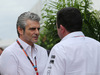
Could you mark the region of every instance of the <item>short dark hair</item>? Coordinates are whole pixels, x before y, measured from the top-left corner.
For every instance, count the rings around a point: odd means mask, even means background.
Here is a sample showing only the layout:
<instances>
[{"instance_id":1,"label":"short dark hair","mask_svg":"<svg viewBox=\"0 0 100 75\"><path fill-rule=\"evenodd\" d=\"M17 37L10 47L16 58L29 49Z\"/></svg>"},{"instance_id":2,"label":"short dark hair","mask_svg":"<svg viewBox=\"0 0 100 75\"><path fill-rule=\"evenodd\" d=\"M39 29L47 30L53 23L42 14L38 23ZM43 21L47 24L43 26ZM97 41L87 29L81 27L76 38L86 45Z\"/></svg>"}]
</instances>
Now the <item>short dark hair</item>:
<instances>
[{"instance_id":1,"label":"short dark hair","mask_svg":"<svg viewBox=\"0 0 100 75\"><path fill-rule=\"evenodd\" d=\"M73 7L68 7L64 8L58 11L57 14L57 25L59 29L60 25L63 25L66 29L68 32L81 31L82 29L82 19L81 14L79 10Z\"/></svg>"}]
</instances>

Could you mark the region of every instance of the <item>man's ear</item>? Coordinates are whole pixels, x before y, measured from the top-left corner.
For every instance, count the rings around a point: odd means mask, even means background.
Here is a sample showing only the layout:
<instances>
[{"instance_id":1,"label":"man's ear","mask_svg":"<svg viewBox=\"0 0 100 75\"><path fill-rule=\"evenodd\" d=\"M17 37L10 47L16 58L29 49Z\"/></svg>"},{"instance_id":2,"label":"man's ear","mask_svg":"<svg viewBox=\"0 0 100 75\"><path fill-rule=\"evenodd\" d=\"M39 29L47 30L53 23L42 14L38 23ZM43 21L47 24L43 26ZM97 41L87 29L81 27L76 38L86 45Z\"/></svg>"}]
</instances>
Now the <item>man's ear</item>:
<instances>
[{"instance_id":1,"label":"man's ear","mask_svg":"<svg viewBox=\"0 0 100 75\"><path fill-rule=\"evenodd\" d=\"M23 33L23 30L19 25L18 28L17 28L20 35L24 34Z\"/></svg>"},{"instance_id":2,"label":"man's ear","mask_svg":"<svg viewBox=\"0 0 100 75\"><path fill-rule=\"evenodd\" d=\"M64 33L65 31L65 27L62 25L60 25L61 32Z\"/></svg>"}]
</instances>

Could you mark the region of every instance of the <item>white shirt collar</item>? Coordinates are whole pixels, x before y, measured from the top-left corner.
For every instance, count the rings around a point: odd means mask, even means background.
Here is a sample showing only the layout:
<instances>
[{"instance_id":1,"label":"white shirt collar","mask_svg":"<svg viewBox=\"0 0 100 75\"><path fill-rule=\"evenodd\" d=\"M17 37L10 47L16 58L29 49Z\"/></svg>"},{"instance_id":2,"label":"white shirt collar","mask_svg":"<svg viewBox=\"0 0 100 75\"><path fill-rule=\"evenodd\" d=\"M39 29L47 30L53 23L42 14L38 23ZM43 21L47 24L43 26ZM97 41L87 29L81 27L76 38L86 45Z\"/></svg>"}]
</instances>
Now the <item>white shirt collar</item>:
<instances>
[{"instance_id":1,"label":"white shirt collar","mask_svg":"<svg viewBox=\"0 0 100 75\"><path fill-rule=\"evenodd\" d=\"M30 48L32 47L25 42L19 38L18 39L18 40L24 49L25 50L28 48L26 47L30 47Z\"/></svg>"},{"instance_id":2,"label":"white shirt collar","mask_svg":"<svg viewBox=\"0 0 100 75\"><path fill-rule=\"evenodd\" d=\"M79 31L74 32L70 33L64 37L61 41L69 38L75 37L79 37L84 36L83 32Z\"/></svg>"},{"instance_id":3,"label":"white shirt collar","mask_svg":"<svg viewBox=\"0 0 100 75\"><path fill-rule=\"evenodd\" d=\"M31 46L19 38L18 39L18 40L26 52L28 52L29 56L31 53ZM36 52L37 54L38 49L37 49L35 44L33 43L34 44L34 48L32 48L35 54Z\"/></svg>"}]
</instances>

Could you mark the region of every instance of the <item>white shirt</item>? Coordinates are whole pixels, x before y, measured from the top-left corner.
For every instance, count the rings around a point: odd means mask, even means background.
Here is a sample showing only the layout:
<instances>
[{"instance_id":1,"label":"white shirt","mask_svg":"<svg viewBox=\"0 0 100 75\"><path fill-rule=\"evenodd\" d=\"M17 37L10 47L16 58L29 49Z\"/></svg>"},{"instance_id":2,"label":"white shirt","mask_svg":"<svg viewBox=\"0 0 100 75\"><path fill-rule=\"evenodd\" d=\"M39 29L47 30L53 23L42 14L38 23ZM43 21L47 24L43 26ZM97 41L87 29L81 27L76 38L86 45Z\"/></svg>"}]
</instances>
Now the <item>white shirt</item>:
<instances>
[{"instance_id":1,"label":"white shirt","mask_svg":"<svg viewBox=\"0 0 100 75\"><path fill-rule=\"evenodd\" d=\"M100 43L97 41L91 38L87 37L85 37L83 33L79 31L80 32L75 32L71 33L66 36L57 44L52 48L47 64L47 66L46 67L43 75L100 75Z\"/></svg>"},{"instance_id":2,"label":"white shirt","mask_svg":"<svg viewBox=\"0 0 100 75\"><path fill-rule=\"evenodd\" d=\"M14 42L14 43L5 49L1 56L0 63L0 71L1 75L36 75L36 73L32 65L28 59L25 54L20 47L17 42ZM39 75L43 75L43 73L45 66L47 62L48 57L47 52L45 49L35 44L34 43L35 48L34 48L32 53L31 51L31 46L24 42L20 39L18 37L19 42L20 42L24 49L27 53L30 58L34 64L35 66L35 61L34 57L36 57L37 63L37 67L39 74Z\"/></svg>"}]
</instances>

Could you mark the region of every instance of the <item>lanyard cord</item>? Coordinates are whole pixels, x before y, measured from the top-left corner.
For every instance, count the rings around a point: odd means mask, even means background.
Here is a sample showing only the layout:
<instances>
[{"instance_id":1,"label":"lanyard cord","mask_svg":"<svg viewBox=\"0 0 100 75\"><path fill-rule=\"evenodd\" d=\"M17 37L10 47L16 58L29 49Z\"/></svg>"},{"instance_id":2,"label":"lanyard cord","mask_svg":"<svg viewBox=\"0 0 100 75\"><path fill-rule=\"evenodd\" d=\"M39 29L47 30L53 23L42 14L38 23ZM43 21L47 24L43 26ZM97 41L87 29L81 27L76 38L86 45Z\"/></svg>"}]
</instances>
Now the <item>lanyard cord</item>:
<instances>
[{"instance_id":1,"label":"lanyard cord","mask_svg":"<svg viewBox=\"0 0 100 75\"><path fill-rule=\"evenodd\" d=\"M38 73L37 67L36 56L35 59L35 66L33 63L24 49L18 40L16 40L20 47L23 51L32 65L36 73L36 75L40 75Z\"/></svg>"}]
</instances>

